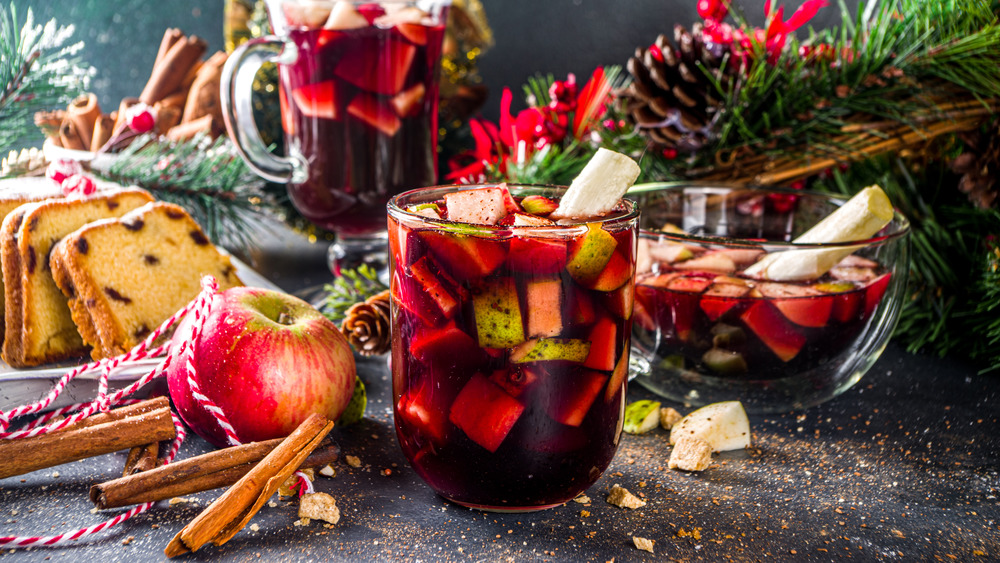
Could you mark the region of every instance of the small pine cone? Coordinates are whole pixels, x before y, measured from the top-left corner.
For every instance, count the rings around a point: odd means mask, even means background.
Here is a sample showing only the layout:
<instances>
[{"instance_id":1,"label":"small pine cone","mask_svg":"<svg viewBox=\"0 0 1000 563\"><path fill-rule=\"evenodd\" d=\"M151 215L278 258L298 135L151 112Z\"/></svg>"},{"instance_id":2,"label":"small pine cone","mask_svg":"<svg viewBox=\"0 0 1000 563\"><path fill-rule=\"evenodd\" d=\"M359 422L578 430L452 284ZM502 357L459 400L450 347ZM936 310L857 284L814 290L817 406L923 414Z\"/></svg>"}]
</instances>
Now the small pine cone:
<instances>
[{"instance_id":1,"label":"small pine cone","mask_svg":"<svg viewBox=\"0 0 1000 563\"><path fill-rule=\"evenodd\" d=\"M983 131L968 132L960 135L967 146L966 150L951 162L952 171L961 175L958 186L959 190L967 194L970 201L980 208L989 209L1000 206L1000 186L996 180L1000 170L1000 120L995 120Z\"/></svg>"},{"instance_id":2,"label":"small pine cone","mask_svg":"<svg viewBox=\"0 0 1000 563\"><path fill-rule=\"evenodd\" d=\"M625 112L639 129L659 146L690 152L697 151L714 137L713 127L723 103L714 84L713 79L725 89L730 70L725 59L710 50L704 41L701 25L697 23L690 31L679 25L675 27L673 43L664 35L659 35L653 45L643 51L640 47L626 65L633 81L618 95ZM713 78L707 77L706 72L711 73Z\"/></svg>"},{"instance_id":3,"label":"small pine cone","mask_svg":"<svg viewBox=\"0 0 1000 563\"><path fill-rule=\"evenodd\" d=\"M390 293L388 289L362 302L352 305L346 312L341 327L341 331L358 353L364 356L382 355L390 349L391 342L390 333Z\"/></svg>"}]
</instances>

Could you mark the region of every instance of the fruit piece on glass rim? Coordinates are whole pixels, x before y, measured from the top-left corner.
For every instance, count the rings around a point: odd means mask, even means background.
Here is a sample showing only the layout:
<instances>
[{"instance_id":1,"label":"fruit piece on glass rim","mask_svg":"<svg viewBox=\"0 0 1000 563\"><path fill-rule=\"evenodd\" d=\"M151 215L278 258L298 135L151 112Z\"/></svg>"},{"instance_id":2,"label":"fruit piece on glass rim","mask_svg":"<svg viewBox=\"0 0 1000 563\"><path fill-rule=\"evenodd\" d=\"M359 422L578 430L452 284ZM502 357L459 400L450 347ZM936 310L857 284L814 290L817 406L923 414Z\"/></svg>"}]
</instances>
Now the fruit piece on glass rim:
<instances>
[{"instance_id":1,"label":"fruit piece on glass rim","mask_svg":"<svg viewBox=\"0 0 1000 563\"><path fill-rule=\"evenodd\" d=\"M559 205L548 217L553 220L566 219L583 219L602 216L612 211L621 198L637 179L641 171L635 161L625 155L600 147L584 168L572 182L569 188L560 200Z\"/></svg>"},{"instance_id":2,"label":"fruit piece on glass rim","mask_svg":"<svg viewBox=\"0 0 1000 563\"><path fill-rule=\"evenodd\" d=\"M355 388L356 370L351 346L335 324L306 302L282 292L257 288L239 287L216 294L198 339L192 342L195 377L201 392L221 408L243 443L286 436L314 412L333 420L338 419L350 403ZM203 438L220 447L230 445L214 416L194 399L182 361L171 363L166 372L170 395L183 421ZM176 355L182 342L191 340L194 315L187 315L180 324L171 342L171 353Z\"/></svg>"},{"instance_id":3,"label":"fruit piece on glass rim","mask_svg":"<svg viewBox=\"0 0 1000 563\"><path fill-rule=\"evenodd\" d=\"M879 186L869 186L861 191L840 207L793 241L797 244L813 244L838 243L865 240L875 235L892 220L894 211L891 202ZM744 271L747 276L778 281L801 281L819 278L844 258L860 248L855 245L835 248L792 250L770 253Z\"/></svg>"}]
</instances>

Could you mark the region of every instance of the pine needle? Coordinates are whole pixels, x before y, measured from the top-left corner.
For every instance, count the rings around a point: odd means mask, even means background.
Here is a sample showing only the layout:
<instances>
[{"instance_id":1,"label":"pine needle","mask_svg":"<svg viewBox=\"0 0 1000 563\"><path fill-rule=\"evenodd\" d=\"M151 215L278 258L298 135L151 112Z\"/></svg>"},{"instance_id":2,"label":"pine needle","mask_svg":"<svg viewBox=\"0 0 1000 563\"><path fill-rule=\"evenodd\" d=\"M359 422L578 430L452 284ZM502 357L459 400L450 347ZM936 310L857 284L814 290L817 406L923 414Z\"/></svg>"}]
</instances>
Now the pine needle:
<instances>
[{"instance_id":1,"label":"pine needle","mask_svg":"<svg viewBox=\"0 0 1000 563\"><path fill-rule=\"evenodd\" d=\"M342 271L340 276L332 283L324 286L325 295L319 308L324 315L339 326L344 319L347 310L356 303L361 302L388 289L378 278L377 270L363 263L359 268Z\"/></svg>"},{"instance_id":2,"label":"pine needle","mask_svg":"<svg viewBox=\"0 0 1000 563\"><path fill-rule=\"evenodd\" d=\"M106 168L95 168L94 173L107 179L125 185L136 185L150 191L159 199L181 205L187 209L215 243L230 248L243 249L254 246L254 235L262 229L261 212L277 212L276 203L264 190L262 180L251 172L234 150L228 137L223 136L216 140L201 135L184 142L172 142L159 138L144 136L138 138L127 148L111 159Z\"/></svg>"},{"instance_id":3,"label":"pine needle","mask_svg":"<svg viewBox=\"0 0 1000 563\"><path fill-rule=\"evenodd\" d=\"M74 26L58 26L53 19L44 25L36 25L30 7L23 23L20 23L16 6L12 3L8 8L0 4L0 153L5 155L16 146L41 138L41 133L34 125L34 113L64 107L87 88L95 70L82 64L76 56L83 47L83 42L66 44L74 32Z\"/></svg>"}]
</instances>

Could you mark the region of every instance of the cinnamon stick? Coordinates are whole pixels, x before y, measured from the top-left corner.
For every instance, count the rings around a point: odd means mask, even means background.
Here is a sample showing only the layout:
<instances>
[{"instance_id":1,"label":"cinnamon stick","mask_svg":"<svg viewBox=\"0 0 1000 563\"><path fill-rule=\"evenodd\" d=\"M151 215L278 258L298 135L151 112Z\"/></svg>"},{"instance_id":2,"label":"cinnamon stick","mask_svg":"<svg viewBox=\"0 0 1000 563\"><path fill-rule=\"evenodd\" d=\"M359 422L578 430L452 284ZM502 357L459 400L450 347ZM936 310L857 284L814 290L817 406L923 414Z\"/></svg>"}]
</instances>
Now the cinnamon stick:
<instances>
[{"instance_id":1,"label":"cinnamon stick","mask_svg":"<svg viewBox=\"0 0 1000 563\"><path fill-rule=\"evenodd\" d=\"M93 485L90 490L90 499L98 509L107 509L163 500L231 485L247 474L256 464L281 443L282 438L231 447L211 452L166 465L162 465L148 471ZM336 461L339 456L339 447L331 442L320 446L302 462L301 468L322 467Z\"/></svg>"},{"instance_id":2,"label":"cinnamon stick","mask_svg":"<svg viewBox=\"0 0 1000 563\"><path fill-rule=\"evenodd\" d=\"M144 104L151 105L180 89L183 80L189 70L202 56L207 48L207 43L202 39L194 36L180 38L169 49L163 59L154 66L149 79L139 98Z\"/></svg>"},{"instance_id":3,"label":"cinnamon stick","mask_svg":"<svg viewBox=\"0 0 1000 563\"><path fill-rule=\"evenodd\" d=\"M81 135L74 122L67 117L62 122L59 129L59 136L62 147L73 150L85 151L90 147L84 144Z\"/></svg>"},{"instance_id":4,"label":"cinnamon stick","mask_svg":"<svg viewBox=\"0 0 1000 563\"><path fill-rule=\"evenodd\" d=\"M164 134L173 128L180 124L182 116L182 106L167 105L162 101L154 105L156 116L155 130L160 133Z\"/></svg>"},{"instance_id":5,"label":"cinnamon stick","mask_svg":"<svg viewBox=\"0 0 1000 563\"><path fill-rule=\"evenodd\" d=\"M222 70L228 57L225 53L220 51L216 53L202 65L189 91L184 108L182 123L188 123L206 115L211 115L215 123L222 123L223 119L220 93Z\"/></svg>"},{"instance_id":6,"label":"cinnamon stick","mask_svg":"<svg viewBox=\"0 0 1000 563\"><path fill-rule=\"evenodd\" d=\"M205 115L197 119L186 123L182 123L173 127L166 133L166 137L170 140L175 141L187 140L200 133L211 134L215 125L212 115Z\"/></svg>"},{"instance_id":7,"label":"cinnamon stick","mask_svg":"<svg viewBox=\"0 0 1000 563\"><path fill-rule=\"evenodd\" d=\"M79 135L85 150L89 150L92 145L92 141L95 125L101 116L101 110L96 95L90 93L78 97L71 102L68 107L66 117L72 121Z\"/></svg>"},{"instance_id":8,"label":"cinnamon stick","mask_svg":"<svg viewBox=\"0 0 1000 563\"><path fill-rule=\"evenodd\" d=\"M321 415L314 414L305 421L250 471L218 498L177 534L163 551L170 558L197 550L210 541L218 546L224 544L246 525L253 516L322 441L332 428L334 424Z\"/></svg>"},{"instance_id":9,"label":"cinnamon stick","mask_svg":"<svg viewBox=\"0 0 1000 563\"><path fill-rule=\"evenodd\" d=\"M100 423L85 423L54 432L23 439L0 440L0 479L66 463L172 438L176 435L169 407L163 407ZM109 419L119 415L109 413Z\"/></svg>"},{"instance_id":10,"label":"cinnamon stick","mask_svg":"<svg viewBox=\"0 0 1000 563\"><path fill-rule=\"evenodd\" d=\"M102 115L97 121L95 125L90 147L91 152L97 152L112 137L115 122L115 118L110 115Z\"/></svg>"},{"instance_id":11,"label":"cinnamon stick","mask_svg":"<svg viewBox=\"0 0 1000 563\"><path fill-rule=\"evenodd\" d=\"M169 397L159 396L136 403L116 408L106 412L95 414L62 429L60 431L74 430L122 420L129 417L133 417L170 407Z\"/></svg>"},{"instance_id":12,"label":"cinnamon stick","mask_svg":"<svg viewBox=\"0 0 1000 563\"><path fill-rule=\"evenodd\" d=\"M173 45L184 36L180 29L176 28L168 28L165 31L154 62L153 68L162 63L162 62Z\"/></svg>"},{"instance_id":13,"label":"cinnamon stick","mask_svg":"<svg viewBox=\"0 0 1000 563\"><path fill-rule=\"evenodd\" d=\"M153 442L153 443L131 448L128 454L123 471L123 476L127 476L151 470L159 465L158 452L159 454L159 442Z\"/></svg>"}]
</instances>

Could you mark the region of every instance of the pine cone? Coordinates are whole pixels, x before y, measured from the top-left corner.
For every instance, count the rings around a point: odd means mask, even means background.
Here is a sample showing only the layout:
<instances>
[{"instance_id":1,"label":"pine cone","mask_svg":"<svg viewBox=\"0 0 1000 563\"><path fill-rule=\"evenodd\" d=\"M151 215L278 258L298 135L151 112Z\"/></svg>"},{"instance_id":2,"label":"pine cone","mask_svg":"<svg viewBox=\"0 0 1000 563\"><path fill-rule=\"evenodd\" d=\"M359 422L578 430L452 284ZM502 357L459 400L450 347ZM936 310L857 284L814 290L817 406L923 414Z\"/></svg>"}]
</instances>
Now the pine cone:
<instances>
[{"instance_id":1,"label":"pine cone","mask_svg":"<svg viewBox=\"0 0 1000 563\"><path fill-rule=\"evenodd\" d=\"M341 331L358 353L364 356L380 355L386 353L390 348L391 343L390 332L390 293L388 289L362 302L352 305L346 312L341 327Z\"/></svg>"},{"instance_id":2,"label":"pine cone","mask_svg":"<svg viewBox=\"0 0 1000 563\"><path fill-rule=\"evenodd\" d=\"M997 177L1000 172L1000 118L991 122L984 132L979 130L959 135L967 146L967 150L953 160L951 164L952 171L962 175L957 188L967 194L971 202L983 209L997 207L1000 202L1000 188L997 184Z\"/></svg>"},{"instance_id":3,"label":"pine cone","mask_svg":"<svg viewBox=\"0 0 1000 563\"><path fill-rule=\"evenodd\" d=\"M725 59L708 49L704 41L701 24L695 24L690 32L680 25L675 26L673 43L663 34L659 35L653 45L646 49L638 48L634 56L628 61L627 66L633 80L619 95L625 111L642 132L658 145L688 152L697 151L714 137L713 125L723 103L717 94L718 90L705 73L709 71L724 88L728 77Z\"/></svg>"}]
</instances>

